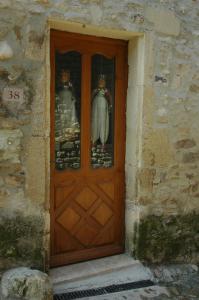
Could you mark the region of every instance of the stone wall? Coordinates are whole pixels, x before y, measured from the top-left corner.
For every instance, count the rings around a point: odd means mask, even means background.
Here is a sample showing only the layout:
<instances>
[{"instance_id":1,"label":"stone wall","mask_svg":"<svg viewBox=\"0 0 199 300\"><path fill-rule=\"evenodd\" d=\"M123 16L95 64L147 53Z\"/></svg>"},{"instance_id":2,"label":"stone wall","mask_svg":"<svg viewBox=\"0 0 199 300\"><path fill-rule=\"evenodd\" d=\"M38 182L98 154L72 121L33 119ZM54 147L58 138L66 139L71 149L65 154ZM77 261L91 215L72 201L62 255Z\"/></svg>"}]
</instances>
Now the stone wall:
<instances>
[{"instance_id":1,"label":"stone wall","mask_svg":"<svg viewBox=\"0 0 199 300\"><path fill-rule=\"evenodd\" d=\"M198 262L197 252L199 231L197 223L199 208L199 137L198 133L199 121L198 114L199 74L198 51L199 53L198 30L199 4L198 0L150 0L123 0L0 0L0 158L0 270L18 265L28 265L42 269L48 265L49 245L49 83L48 65L49 61L49 20L57 20L61 22L69 21L80 24L103 27L103 33L120 30L120 34L129 32L129 36L144 34L144 58L139 66L143 71L143 80L141 92L142 104L139 109L139 127L132 118L127 118L127 128L133 128L128 133L126 169L127 173L127 207L132 229L127 236L127 244L132 253L143 260L154 262L160 262L164 260L191 261ZM129 88L128 95L134 102L135 94L129 91L135 80L134 73L129 79ZM24 95L10 99L9 87L20 89L14 91ZM137 88L141 85L138 77ZM135 147L129 147L130 141ZM134 127L138 128L136 133ZM163 239L164 234L167 238Z\"/></svg>"}]
</instances>

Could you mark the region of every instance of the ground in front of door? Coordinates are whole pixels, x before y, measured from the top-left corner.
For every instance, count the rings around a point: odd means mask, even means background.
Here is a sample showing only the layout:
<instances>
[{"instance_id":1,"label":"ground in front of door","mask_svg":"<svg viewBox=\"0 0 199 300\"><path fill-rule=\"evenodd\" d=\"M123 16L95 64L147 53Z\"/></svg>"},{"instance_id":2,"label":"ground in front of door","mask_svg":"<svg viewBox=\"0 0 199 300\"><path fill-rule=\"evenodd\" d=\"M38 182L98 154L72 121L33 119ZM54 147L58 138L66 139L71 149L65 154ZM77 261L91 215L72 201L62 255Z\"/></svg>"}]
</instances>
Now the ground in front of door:
<instances>
[{"instance_id":1,"label":"ground in front of door","mask_svg":"<svg viewBox=\"0 0 199 300\"><path fill-rule=\"evenodd\" d=\"M152 267L150 269L144 266L138 261L124 254L125 255L118 255L81 263L58 268L52 269L50 273L54 288L55 300L73 299L92 300L116 300L131 299L140 300L149 299L164 300L168 299L177 300L186 300L199 299L199 275L197 266L193 265L176 265Z\"/></svg>"}]
</instances>

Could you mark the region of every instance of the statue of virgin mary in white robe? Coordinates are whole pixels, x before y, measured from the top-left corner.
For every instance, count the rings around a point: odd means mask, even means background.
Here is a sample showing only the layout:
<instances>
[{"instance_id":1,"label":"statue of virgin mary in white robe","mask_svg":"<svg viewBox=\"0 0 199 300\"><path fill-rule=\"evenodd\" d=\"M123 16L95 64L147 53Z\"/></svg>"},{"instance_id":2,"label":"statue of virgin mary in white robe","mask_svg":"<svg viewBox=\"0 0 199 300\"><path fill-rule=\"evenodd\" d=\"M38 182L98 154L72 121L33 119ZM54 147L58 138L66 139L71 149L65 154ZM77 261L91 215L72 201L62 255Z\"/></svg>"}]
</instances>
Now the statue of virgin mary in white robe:
<instances>
[{"instance_id":1,"label":"statue of virgin mary in white robe","mask_svg":"<svg viewBox=\"0 0 199 300\"><path fill-rule=\"evenodd\" d=\"M61 141L67 140L69 137L69 135L73 136L72 135L79 126L77 118L76 109L75 104L76 100L74 95L72 83L70 81L70 71L68 70L62 69L61 74L60 87L56 97L57 101L56 100L57 114L58 122L59 126L56 126L55 130L57 131L58 138Z\"/></svg>"},{"instance_id":2,"label":"statue of virgin mary in white robe","mask_svg":"<svg viewBox=\"0 0 199 300\"><path fill-rule=\"evenodd\" d=\"M98 83L98 88L93 91L92 100L92 143L95 144L98 139L104 147L108 139L109 133L109 108L111 104L111 97L109 92L106 88L106 82L104 76L105 75L100 75L100 77Z\"/></svg>"},{"instance_id":3,"label":"statue of virgin mary in white robe","mask_svg":"<svg viewBox=\"0 0 199 300\"><path fill-rule=\"evenodd\" d=\"M77 121L75 104L76 100L73 94L72 90L72 86L70 82L67 84L63 85L61 90L60 90L58 94L60 106L63 108L62 112L60 115L62 123L64 128L69 128L73 127L76 123Z\"/></svg>"}]
</instances>

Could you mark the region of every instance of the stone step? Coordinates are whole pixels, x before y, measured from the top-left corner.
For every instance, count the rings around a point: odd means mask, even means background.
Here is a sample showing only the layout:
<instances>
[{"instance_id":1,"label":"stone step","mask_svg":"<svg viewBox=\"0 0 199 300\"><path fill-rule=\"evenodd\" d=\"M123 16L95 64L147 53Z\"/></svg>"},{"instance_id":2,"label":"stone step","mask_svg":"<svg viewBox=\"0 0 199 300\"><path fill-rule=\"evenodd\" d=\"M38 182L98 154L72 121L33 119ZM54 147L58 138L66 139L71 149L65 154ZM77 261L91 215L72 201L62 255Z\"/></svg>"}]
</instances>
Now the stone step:
<instances>
[{"instance_id":1,"label":"stone step","mask_svg":"<svg viewBox=\"0 0 199 300\"><path fill-rule=\"evenodd\" d=\"M140 262L125 254L104 258L91 261L58 268L53 269L50 271L50 275L53 285L54 293L57 294L66 292L70 292L80 290L84 290L106 286L114 284L118 284L130 282L134 282L146 280L154 280L153 276L150 270L142 265Z\"/></svg>"},{"instance_id":2,"label":"stone step","mask_svg":"<svg viewBox=\"0 0 199 300\"><path fill-rule=\"evenodd\" d=\"M50 276L53 283L53 284L58 283L65 281L71 281L76 280L82 278L92 277L94 275L110 272L121 269L122 268L136 265L141 263L139 261L134 259L128 255L126 254L122 254L120 255L116 255L99 259L83 262L66 266L54 268L50 270Z\"/></svg>"}]
</instances>

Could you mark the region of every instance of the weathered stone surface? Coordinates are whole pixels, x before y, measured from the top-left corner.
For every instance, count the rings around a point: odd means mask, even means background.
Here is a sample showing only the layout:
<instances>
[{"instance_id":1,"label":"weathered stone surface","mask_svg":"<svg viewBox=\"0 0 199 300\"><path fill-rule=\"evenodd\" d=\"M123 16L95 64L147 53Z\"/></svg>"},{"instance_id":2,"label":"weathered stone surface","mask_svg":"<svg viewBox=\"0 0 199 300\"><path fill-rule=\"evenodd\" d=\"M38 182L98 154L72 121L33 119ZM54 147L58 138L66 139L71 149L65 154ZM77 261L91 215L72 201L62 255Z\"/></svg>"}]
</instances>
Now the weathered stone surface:
<instances>
[{"instance_id":1,"label":"weathered stone surface","mask_svg":"<svg viewBox=\"0 0 199 300\"><path fill-rule=\"evenodd\" d=\"M49 2L49 0L35 0L39 3L44 4L48 4Z\"/></svg>"},{"instance_id":2,"label":"weathered stone surface","mask_svg":"<svg viewBox=\"0 0 199 300\"><path fill-rule=\"evenodd\" d=\"M182 162L185 163L193 163L198 161L199 159L199 152L188 152L190 153L185 153L183 156Z\"/></svg>"},{"instance_id":3,"label":"weathered stone surface","mask_svg":"<svg viewBox=\"0 0 199 300\"><path fill-rule=\"evenodd\" d=\"M159 129L151 131L150 133L146 135L146 138L143 150L144 154L144 159L148 161L149 160L153 161L153 165L162 166L166 166L171 163L173 162L173 155L171 147L171 142L170 144L168 130L163 128L164 129Z\"/></svg>"},{"instance_id":4,"label":"weathered stone surface","mask_svg":"<svg viewBox=\"0 0 199 300\"><path fill-rule=\"evenodd\" d=\"M183 139L178 141L175 143L176 150L177 149L185 148L183 149L185 149L194 147L196 144L196 142L192 139Z\"/></svg>"},{"instance_id":5,"label":"weathered stone surface","mask_svg":"<svg viewBox=\"0 0 199 300\"><path fill-rule=\"evenodd\" d=\"M93 23L96 24L100 24L101 21L103 16L103 12L100 6L97 5L93 3L94 4L90 4L90 7L89 7L92 20Z\"/></svg>"},{"instance_id":6,"label":"weathered stone surface","mask_svg":"<svg viewBox=\"0 0 199 300\"><path fill-rule=\"evenodd\" d=\"M167 217L150 215L141 220L137 228L137 233L135 236L135 243L136 247L135 252L136 257L144 261L152 263L163 263L167 261L172 262L199 262L199 221L199 215L192 213L194 214L184 215L169 216Z\"/></svg>"},{"instance_id":7,"label":"weathered stone surface","mask_svg":"<svg viewBox=\"0 0 199 300\"><path fill-rule=\"evenodd\" d=\"M195 93L199 93L199 85L193 84L192 84L189 89L191 92Z\"/></svg>"},{"instance_id":8,"label":"weathered stone surface","mask_svg":"<svg viewBox=\"0 0 199 300\"><path fill-rule=\"evenodd\" d=\"M13 54L13 50L12 49L7 42L8 41L0 41L0 60L6 60L12 58Z\"/></svg>"},{"instance_id":9,"label":"weathered stone surface","mask_svg":"<svg viewBox=\"0 0 199 300\"><path fill-rule=\"evenodd\" d=\"M141 188L146 189L150 191L152 191L153 187L153 182L155 175L156 172L155 169L142 169L139 174L138 177L140 184Z\"/></svg>"},{"instance_id":10,"label":"weathered stone surface","mask_svg":"<svg viewBox=\"0 0 199 300\"><path fill-rule=\"evenodd\" d=\"M146 12L146 17L150 22L154 23L155 28L154 28L156 31L170 35L178 36L180 31L180 23L178 19L175 16L173 12L165 9L166 10L161 9L157 9L153 7L147 7Z\"/></svg>"},{"instance_id":11,"label":"weathered stone surface","mask_svg":"<svg viewBox=\"0 0 199 300\"><path fill-rule=\"evenodd\" d=\"M24 178L23 174L19 175L9 175L5 177L5 182L8 186L17 187L21 186L24 182Z\"/></svg>"},{"instance_id":12,"label":"weathered stone surface","mask_svg":"<svg viewBox=\"0 0 199 300\"><path fill-rule=\"evenodd\" d=\"M13 118L0 118L0 128L5 129L17 129L19 126L19 121L17 119Z\"/></svg>"},{"instance_id":13,"label":"weathered stone surface","mask_svg":"<svg viewBox=\"0 0 199 300\"><path fill-rule=\"evenodd\" d=\"M158 282L163 283L169 283L180 280L181 279L186 276L187 277L194 274L197 274L198 270L198 266L197 265L189 264L178 264L176 265L167 265L155 266L151 268L155 278L156 278Z\"/></svg>"},{"instance_id":14,"label":"weathered stone surface","mask_svg":"<svg viewBox=\"0 0 199 300\"><path fill-rule=\"evenodd\" d=\"M44 221L41 216L33 216L35 215L25 217L18 214L18 215L7 217L6 215L0 218L0 270L11 267L15 266L17 261L32 267L43 269L44 257L44 252L42 243L44 232ZM4 212L1 210L1 214ZM5 260L6 264L3 264Z\"/></svg>"},{"instance_id":15,"label":"weathered stone surface","mask_svg":"<svg viewBox=\"0 0 199 300\"><path fill-rule=\"evenodd\" d=\"M13 130L4 129L0 129L0 159L1 161L5 161L9 160L12 163L18 163L20 160L20 152L21 148L20 147L21 143L21 139L23 135L21 131L22 130L17 129Z\"/></svg>"},{"instance_id":16,"label":"weathered stone surface","mask_svg":"<svg viewBox=\"0 0 199 300\"><path fill-rule=\"evenodd\" d=\"M26 47L25 54L26 57L33 60L37 61L41 61L44 60L44 47L43 43L44 41L44 37L42 36L38 36L34 34L33 38L29 38L29 42ZM28 34L31 36L31 33Z\"/></svg>"},{"instance_id":17,"label":"weathered stone surface","mask_svg":"<svg viewBox=\"0 0 199 300\"><path fill-rule=\"evenodd\" d=\"M16 268L9 270L3 274L1 282L1 287L0 291L2 299L5 300L21 299L22 300L52 300L53 296L52 287L48 275L40 271L36 270L32 270L28 268L22 267L20 268Z\"/></svg>"},{"instance_id":18,"label":"weathered stone surface","mask_svg":"<svg viewBox=\"0 0 199 300\"><path fill-rule=\"evenodd\" d=\"M147 197L149 196L143 195L139 197L139 204L144 205L150 204L151 202L151 198Z\"/></svg>"},{"instance_id":19,"label":"weathered stone surface","mask_svg":"<svg viewBox=\"0 0 199 300\"><path fill-rule=\"evenodd\" d=\"M9 192L7 188L5 187L1 187L0 190L0 208L3 208L5 205L5 201L7 201L7 197L9 196Z\"/></svg>"},{"instance_id":20,"label":"weathered stone surface","mask_svg":"<svg viewBox=\"0 0 199 300\"><path fill-rule=\"evenodd\" d=\"M25 161L27 173L26 179L26 187L27 191L26 192L28 196L33 202L34 203L42 203L44 202L45 194L45 179L46 163L45 156L46 152L45 143L45 139L42 137L31 137L27 142L26 147L25 149L27 154L26 157L26 163ZM33 176L36 179L32 180ZM39 165L38 163L39 160Z\"/></svg>"},{"instance_id":21,"label":"weathered stone surface","mask_svg":"<svg viewBox=\"0 0 199 300\"><path fill-rule=\"evenodd\" d=\"M4 181L2 176L0 176L0 188L4 183Z\"/></svg>"}]
</instances>

